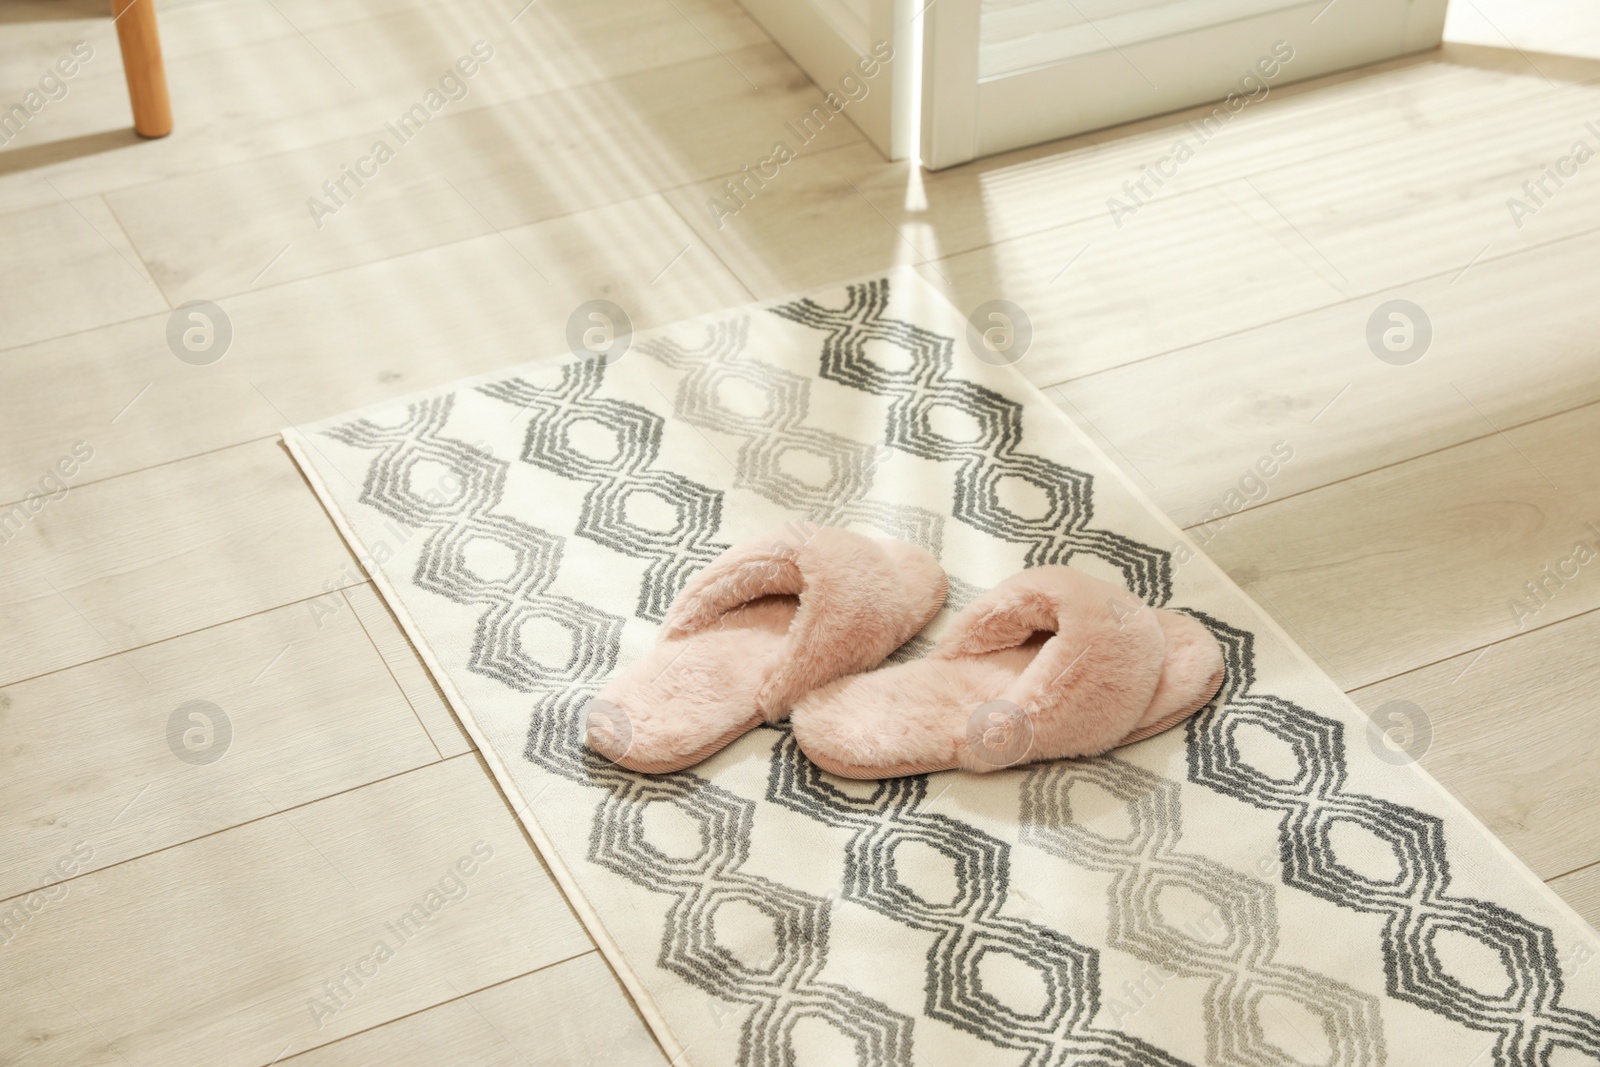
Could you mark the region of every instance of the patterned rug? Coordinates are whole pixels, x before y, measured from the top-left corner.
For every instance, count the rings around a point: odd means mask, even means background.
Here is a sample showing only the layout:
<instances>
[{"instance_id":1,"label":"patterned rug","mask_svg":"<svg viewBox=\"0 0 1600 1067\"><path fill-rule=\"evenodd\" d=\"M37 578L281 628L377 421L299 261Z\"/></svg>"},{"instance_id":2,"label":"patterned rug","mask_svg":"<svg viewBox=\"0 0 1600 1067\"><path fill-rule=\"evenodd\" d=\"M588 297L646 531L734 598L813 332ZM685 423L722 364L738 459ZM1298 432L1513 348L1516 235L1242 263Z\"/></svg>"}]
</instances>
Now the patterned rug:
<instances>
[{"instance_id":1,"label":"patterned rug","mask_svg":"<svg viewBox=\"0 0 1600 1067\"><path fill-rule=\"evenodd\" d=\"M1014 368L976 358L965 319L914 274L904 273L638 334L620 358L544 360L286 432L290 448L403 623L674 1064L1115 1065L1431 1065L1512 1067L1600 1063L1600 973L1594 933L1423 771L1396 759L1341 692ZM930 634L977 593L1022 567L1067 562L1203 621L1226 649L1227 677L1218 699L1185 727L1095 760L867 784L829 779L805 761L786 728L761 728L690 772L649 778L610 766L581 746L584 704L615 670L642 654L683 582L732 542L783 523L838 524L924 544L951 573L952 597Z\"/></svg>"}]
</instances>

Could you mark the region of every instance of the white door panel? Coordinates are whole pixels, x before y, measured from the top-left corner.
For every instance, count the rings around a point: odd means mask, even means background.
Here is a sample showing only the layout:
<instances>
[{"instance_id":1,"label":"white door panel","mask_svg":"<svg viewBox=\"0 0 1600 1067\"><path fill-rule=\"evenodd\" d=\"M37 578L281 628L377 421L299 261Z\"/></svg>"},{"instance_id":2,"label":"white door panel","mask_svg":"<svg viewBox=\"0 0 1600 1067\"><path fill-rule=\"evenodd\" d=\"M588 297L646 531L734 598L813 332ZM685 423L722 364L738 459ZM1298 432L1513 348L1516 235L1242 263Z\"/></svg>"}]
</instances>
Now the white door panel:
<instances>
[{"instance_id":1,"label":"white door panel","mask_svg":"<svg viewBox=\"0 0 1600 1067\"><path fill-rule=\"evenodd\" d=\"M995 153L1213 101L1224 101L1218 123L1280 85L1436 46L1442 34L1445 0L1104 0L937 0L924 15L923 159L934 170Z\"/></svg>"}]
</instances>

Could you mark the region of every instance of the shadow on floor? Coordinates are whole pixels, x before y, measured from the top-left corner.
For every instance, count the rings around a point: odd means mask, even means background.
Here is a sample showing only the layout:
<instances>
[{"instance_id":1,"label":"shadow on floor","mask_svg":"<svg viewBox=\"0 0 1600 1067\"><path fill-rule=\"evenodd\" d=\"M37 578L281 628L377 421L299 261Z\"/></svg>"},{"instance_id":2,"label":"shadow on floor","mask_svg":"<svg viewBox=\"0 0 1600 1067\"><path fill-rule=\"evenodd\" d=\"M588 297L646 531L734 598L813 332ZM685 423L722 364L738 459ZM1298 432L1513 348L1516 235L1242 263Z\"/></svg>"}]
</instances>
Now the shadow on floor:
<instances>
[{"instance_id":1,"label":"shadow on floor","mask_svg":"<svg viewBox=\"0 0 1600 1067\"><path fill-rule=\"evenodd\" d=\"M131 126L123 129L109 130L0 152L0 176L17 173L140 143L144 140L136 134Z\"/></svg>"},{"instance_id":2,"label":"shadow on floor","mask_svg":"<svg viewBox=\"0 0 1600 1067\"><path fill-rule=\"evenodd\" d=\"M0 4L0 24L4 24L108 18L110 14L109 5L105 0L24 0L24 2Z\"/></svg>"}]
</instances>

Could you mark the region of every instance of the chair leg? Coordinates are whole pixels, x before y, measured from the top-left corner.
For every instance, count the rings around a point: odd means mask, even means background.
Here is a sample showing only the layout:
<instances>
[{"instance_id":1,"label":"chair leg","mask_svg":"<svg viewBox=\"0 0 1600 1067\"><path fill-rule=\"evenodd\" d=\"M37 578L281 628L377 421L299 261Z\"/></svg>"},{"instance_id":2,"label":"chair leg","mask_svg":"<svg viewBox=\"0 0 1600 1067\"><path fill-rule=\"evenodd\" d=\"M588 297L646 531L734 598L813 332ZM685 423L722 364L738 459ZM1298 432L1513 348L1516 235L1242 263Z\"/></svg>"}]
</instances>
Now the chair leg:
<instances>
[{"instance_id":1,"label":"chair leg","mask_svg":"<svg viewBox=\"0 0 1600 1067\"><path fill-rule=\"evenodd\" d=\"M156 20L155 0L112 0L111 6L115 20L130 97L136 133L147 138L159 138L171 133L173 124Z\"/></svg>"}]
</instances>

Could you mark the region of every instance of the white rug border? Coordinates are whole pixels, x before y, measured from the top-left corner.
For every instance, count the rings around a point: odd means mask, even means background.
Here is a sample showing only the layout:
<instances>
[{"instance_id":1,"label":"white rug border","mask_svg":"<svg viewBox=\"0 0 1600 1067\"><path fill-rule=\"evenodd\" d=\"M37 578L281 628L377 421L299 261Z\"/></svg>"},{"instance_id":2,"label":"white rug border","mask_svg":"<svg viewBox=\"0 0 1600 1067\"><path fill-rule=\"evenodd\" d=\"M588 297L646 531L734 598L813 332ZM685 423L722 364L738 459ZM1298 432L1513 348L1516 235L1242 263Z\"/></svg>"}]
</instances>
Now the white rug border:
<instances>
[{"instance_id":1,"label":"white rug border","mask_svg":"<svg viewBox=\"0 0 1600 1067\"><path fill-rule=\"evenodd\" d=\"M586 898L546 832L539 826L513 775L486 737L385 574L370 572L360 558L360 542L305 451L314 448L294 426L281 431L281 439L336 527L399 622L451 708L473 740L507 799L518 798L512 807L584 927L624 985L665 1054L670 1067L686 1062L687 1049L674 1035L657 1005ZM1307 670L1327 679L1357 719L1368 722L1369 717L1265 610L1190 538L1073 418L1011 364L1021 388L1032 394L1119 483L1180 543L1188 547L1220 581L1251 607L1259 628L1273 634ZM1599 932L1527 865L1468 807L1415 760L1397 769L1421 777L1457 816L1476 826L1497 856L1535 886L1552 909L1600 940ZM943 288L910 266L899 266L769 299L753 301L677 321L688 321L769 308L864 281L911 276L916 284L937 293L959 318L960 311ZM444 389L500 376L518 366L567 358L560 353L422 389L374 403L399 403L410 397L432 396ZM640 332L655 332L675 323L663 323Z\"/></svg>"}]
</instances>

